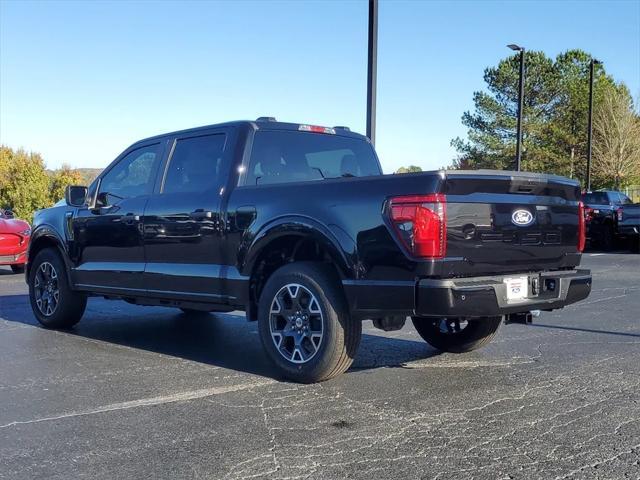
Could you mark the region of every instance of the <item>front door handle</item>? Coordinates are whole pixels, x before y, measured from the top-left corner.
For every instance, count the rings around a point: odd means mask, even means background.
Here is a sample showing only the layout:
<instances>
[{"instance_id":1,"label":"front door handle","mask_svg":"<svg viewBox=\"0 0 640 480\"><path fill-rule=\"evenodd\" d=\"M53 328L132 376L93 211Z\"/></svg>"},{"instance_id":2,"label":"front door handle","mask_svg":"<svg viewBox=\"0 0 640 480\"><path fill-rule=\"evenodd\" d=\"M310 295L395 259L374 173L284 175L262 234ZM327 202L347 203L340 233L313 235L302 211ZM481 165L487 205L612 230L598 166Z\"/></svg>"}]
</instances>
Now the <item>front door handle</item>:
<instances>
[{"instance_id":1,"label":"front door handle","mask_svg":"<svg viewBox=\"0 0 640 480\"><path fill-rule=\"evenodd\" d=\"M206 211L202 209L197 209L189 214L189 217L194 220L211 219L213 215L213 211Z\"/></svg>"},{"instance_id":2,"label":"front door handle","mask_svg":"<svg viewBox=\"0 0 640 480\"><path fill-rule=\"evenodd\" d=\"M128 213L126 214L121 217L125 224L132 224L140 221L140 216L132 213Z\"/></svg>"}]
</instances>

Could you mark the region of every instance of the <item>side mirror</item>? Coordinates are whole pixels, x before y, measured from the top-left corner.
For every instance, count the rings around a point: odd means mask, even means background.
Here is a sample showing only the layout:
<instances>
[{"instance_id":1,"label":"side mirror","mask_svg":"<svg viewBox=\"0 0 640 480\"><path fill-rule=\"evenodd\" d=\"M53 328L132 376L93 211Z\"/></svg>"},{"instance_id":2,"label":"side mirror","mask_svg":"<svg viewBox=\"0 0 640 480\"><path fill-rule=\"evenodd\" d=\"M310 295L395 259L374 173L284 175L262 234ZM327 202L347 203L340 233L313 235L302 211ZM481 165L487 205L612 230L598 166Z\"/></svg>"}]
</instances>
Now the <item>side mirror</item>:
<instances>
[{"instance_id":1,"label":"side mirror","mask_svg":"<svg viewBox=\"0 0 640 480\"><path fill-rule=\"evenodd\" d=\"M84 186L67 186L65 189L65 200L67 205L75 207L81 207L85 205L88 189Z\"/></svg>"}]
</instances>

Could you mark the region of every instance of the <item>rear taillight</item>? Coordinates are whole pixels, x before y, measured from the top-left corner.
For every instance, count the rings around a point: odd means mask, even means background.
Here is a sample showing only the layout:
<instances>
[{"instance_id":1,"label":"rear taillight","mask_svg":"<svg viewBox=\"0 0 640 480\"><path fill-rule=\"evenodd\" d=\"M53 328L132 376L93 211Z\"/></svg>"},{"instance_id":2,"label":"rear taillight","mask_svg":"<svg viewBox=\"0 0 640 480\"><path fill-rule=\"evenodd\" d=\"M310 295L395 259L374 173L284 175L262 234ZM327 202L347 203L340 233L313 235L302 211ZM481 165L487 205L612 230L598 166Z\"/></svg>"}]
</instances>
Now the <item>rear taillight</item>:
<instances>
[{"instance_id":1,"label":"rear taillight","mask_svg":"<svg viewBox=\"0 0 640 480\"><path fill-rule=\"evenodd\" d=\"M396 233L401 241L414 256L424 258L443 258L446 253L446 196L441 194L422 195L394 197L389 201L389 217Z\"/></svg>"},{"instance_id":2,"label":"rear taillight","mask_svg":"<svg viewBox=\"0 0 640 480\"><path fill-rule=\"evenodd\" d=\"M617 216L617 220L618 222L622 222L623 220L623 208L621 207L619 208L618 208L616 212Z\"/></svg>"},{"instance_id":3,"label":"rear taillight","mask_svg":"<svg viewBox=\"0 0 640 480\"><path fill-rule=\"evenodd\" d=\"M592 219L594 215L594 209L586 206L584 206L584 215L586 223L589 223Z\"/></svg>"},{"instance_id":4,"label":"rear taillight","mask_svg":"<svg viewBox=\"0 0 640 480\"><path fill-rule=\"evenodd\" d=\"M584 250L586 242L586 232L585 209L584 204L580 201L578 205L578 252L582 252Z\"/></svg>"}]
</instances>

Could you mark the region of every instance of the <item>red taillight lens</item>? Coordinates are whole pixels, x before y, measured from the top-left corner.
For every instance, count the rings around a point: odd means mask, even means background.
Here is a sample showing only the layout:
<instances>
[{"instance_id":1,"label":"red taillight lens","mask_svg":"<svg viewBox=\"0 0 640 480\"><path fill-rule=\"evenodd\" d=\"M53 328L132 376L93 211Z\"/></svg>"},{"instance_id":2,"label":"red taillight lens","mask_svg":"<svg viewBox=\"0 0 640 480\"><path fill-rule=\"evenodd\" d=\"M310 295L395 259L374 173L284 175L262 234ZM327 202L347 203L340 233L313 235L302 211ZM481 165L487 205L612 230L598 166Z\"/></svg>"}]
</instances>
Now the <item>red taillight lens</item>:
<instances>
[{"instance_id":1,"label":"red taillight lens","mask_svg":"<svg viewBox=\"0 0 640 480\"><path fill-rule=\"evenodd\" d=\"M395 197L390 200L389 214L391 222L398 236L414 256L425 258L443 258L446 253L446 197L441 194L432 194L430 195L422 195Z\"/></svg>"},{"instance_id":2,"label":"red taillight lens","mask_svg":"<svg viewBox=\"0 0 640 480\"><path fill-rule=\"evenodd\" d=\"M594 213L594 209L586 206L584 206L584 215L586 223L588 223L592 220Z\"/></svg>"},{"instance_id":3,"label":"red taillight lens","mask_svg":"<svg viewBox=\"0 0 640 480\"><path fill-rule=\"evenodd\" d=\"M623 220L623 208L618 208L616 212L617 216L617 220L618 222L622 222Z\"/></svg>"},{"instance_id":4,"label":"red taillight lens","mask_svg":"<svg viewBox=\"0 0 640 480\"><path fill-rule=\"evenodd\" d=\"M582 252L584 250L586 242L586 233L585 210L584 203L580 201L578 205L578 252Z\"/></svg>"}]
</instances>

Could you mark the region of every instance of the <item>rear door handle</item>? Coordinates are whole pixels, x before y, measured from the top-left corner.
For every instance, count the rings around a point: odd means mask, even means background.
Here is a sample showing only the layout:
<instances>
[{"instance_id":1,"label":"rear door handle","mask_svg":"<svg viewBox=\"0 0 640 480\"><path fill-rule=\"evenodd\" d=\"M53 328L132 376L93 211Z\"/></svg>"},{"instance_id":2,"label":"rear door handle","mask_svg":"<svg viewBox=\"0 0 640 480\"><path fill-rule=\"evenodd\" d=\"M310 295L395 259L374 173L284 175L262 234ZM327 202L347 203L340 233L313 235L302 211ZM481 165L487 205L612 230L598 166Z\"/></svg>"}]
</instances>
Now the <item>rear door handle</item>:
<instances>
[{"instance_id":1,"label":"rear door handle","mask_svg":"<svg viewBox=\"0 0 640 480\"><path fill-rule=\"evenodd\" d=\"M197 209L189 214L189 217L194 220L211 219L213 215L213 211L206 211L202 209Z\"/></svg>"}]
</instances>

